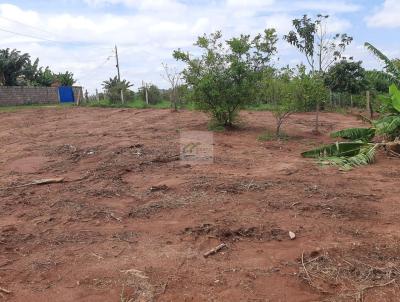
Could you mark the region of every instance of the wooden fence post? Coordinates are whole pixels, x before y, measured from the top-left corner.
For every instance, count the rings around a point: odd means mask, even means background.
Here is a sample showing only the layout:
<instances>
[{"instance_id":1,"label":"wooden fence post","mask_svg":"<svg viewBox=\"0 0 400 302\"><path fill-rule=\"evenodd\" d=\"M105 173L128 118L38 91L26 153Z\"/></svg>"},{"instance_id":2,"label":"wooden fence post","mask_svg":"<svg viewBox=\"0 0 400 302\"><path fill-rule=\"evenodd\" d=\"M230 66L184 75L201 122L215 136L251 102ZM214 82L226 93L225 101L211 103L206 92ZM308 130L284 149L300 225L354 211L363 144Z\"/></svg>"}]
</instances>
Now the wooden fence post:
<instances>
[{"instance_id":1,"label":"wooden fence post","mask_svg":"<svg viewBox=\"0 0 400 302\"><path fill-rule=\"evenodd\" d=\"M370 91L367 91L366 94L366 104L367 108L366 108L370 115L371 119L373 118L373 110L371 102L370 93Z\"/></svg>"}]
</instances>

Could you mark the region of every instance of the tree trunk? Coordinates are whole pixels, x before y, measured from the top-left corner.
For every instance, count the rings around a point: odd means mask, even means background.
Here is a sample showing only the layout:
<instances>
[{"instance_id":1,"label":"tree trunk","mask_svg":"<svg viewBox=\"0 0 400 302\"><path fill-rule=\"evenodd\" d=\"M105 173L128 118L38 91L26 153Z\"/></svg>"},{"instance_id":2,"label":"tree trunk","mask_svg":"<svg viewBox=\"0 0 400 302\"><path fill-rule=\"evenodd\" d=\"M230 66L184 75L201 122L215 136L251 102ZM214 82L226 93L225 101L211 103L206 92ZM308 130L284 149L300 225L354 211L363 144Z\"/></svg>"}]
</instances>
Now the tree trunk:
<instances>
[{"instance_id":1,"label":"tree trunk","mask_svg":"<svg viewBox=\"0 0 400 302\"><path fill-rule=\"evenodd\" d=\"M276 137L279 138L280 136L281 127L282 123L279 119L277 122L276 133Z\"/></svg>"},{"instance_id":2,"label":"tree trunk","mask_svg":"<svg viewBox=\"0 0 400 302\"><path fill-rule=\"evenodd\" d=\"M319 134L320 133L319 130L319 119L320 105L319 100L316 105L316 112L315 127L315 134Z\"/></svg>"},{"instance_id":3,"label":"tree trunk","mask_svg":"<svg viewBox=\"0 0 400 302\"><path fill-rule=\"evenodd\" d=\"M176 88L173 88L171 92L171 106L173 111L178 111L177 102L177 93Z\"/></svg>"},{"instance_id":4,"label":"tree trunk","mask_svg":"<svg viewBox=\"0 0 400 302\"><path fill-rule=\"evenodd\" d=\"M367 91L366 94L366 102L367 110L370 114L371 119L373 119L373 110L371 102L370 93L370 91Z\"/></svg>"}]
</instances>

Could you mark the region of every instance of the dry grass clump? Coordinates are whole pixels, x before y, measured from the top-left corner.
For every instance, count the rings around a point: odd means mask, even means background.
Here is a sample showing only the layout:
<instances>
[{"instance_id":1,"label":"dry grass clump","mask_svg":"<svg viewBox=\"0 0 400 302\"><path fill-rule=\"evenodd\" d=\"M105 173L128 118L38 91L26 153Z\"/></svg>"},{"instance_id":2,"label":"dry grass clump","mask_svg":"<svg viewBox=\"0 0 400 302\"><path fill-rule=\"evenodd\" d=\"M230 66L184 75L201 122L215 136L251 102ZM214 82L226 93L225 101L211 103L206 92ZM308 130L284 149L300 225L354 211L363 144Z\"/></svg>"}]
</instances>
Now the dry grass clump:
<instances>
[{"instance_id":1,"label":"dry grass clump","mask_svg":"<svg viewBox=\"0 0 400 302\"><path fill-rule=\"evenodd\" d=\"M368 301L396 301L396 296L398 297L400 293L398 283L400 280L400 241L396 240L385 244L380 243L355 245L350 248L337 248L321 251L314 251L309 254L303 254L299 260L300 269L299 276L303 279L314 289L321 293L325 293L327 297L326 301L367 301L365 297L368 295Z\"/></svg>"}]
</instances>

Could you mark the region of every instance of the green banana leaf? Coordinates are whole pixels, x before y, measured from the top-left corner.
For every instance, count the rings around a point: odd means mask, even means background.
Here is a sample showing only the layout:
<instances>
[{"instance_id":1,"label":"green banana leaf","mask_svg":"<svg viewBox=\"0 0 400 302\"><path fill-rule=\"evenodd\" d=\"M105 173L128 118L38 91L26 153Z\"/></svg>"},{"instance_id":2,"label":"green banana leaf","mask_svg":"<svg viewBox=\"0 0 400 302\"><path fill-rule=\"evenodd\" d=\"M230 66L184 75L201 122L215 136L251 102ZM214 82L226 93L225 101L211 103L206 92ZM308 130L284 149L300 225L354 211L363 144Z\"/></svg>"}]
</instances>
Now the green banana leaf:
<instances>
[{"instance_id":1,"label":"green banana leaf","mask_svg":"<svg viewBox=\"0 0 400 302\"><path fill-rule=\"evenodd\" d=\"M391 96L392 104L393 108L400 112L400 92L396 85L392 84L389 88L389 93Z\"/></svg>"},{"instance_id":2,"label":"green banana leaf","mask_svg":"<svg viewBox=\"0 0 400 302\"><path fill-rule=\"evenodd\" d=\"M374 145L368 145L361 148L359 153L356 155L348 157L328 157L320 159L320 163L326 165L326 164L330 165L337 166L344 170L351 170L352 168L372 164L375 160L376 153L379 143Z\"/></svg>"},{"instance_id":3,"label":"green banana leaf","mask_svg":"<svg viewBox=\"0 0 400 302\"><path fill-rule=\"evenodd\" d=\"M356 155L360 153L362 147L369 145L364 142L338 142L333 144L327 145L311 150L302 153L301 155L306 158L317 158L338 157L351 157Z\"/></svg>"},{"instance_id":4,"label":"green banana leaf","mask_svg":"<svg viewBox=\"0 0 400 302\"><path fill-rule=\"evenodd\" d=\"M400 115L388 115L390 116L385 116L373 122L376 129L377 134L384 135L389 135L387 136L396 135L399 131L400 133Z\"/></svg>"},{"instance_id":5,"label":"green banana leaf","mask_svg":"<svg viewBox=\"0 0 400 302\"><path fill-rule=\"evenodd\" d=\"M350 128L331 133L331 137L336 138L340 138L354 140L360 140L368 142L369 141L375 136L376 130L373 128Z\"/></svg>"}]
</instances>

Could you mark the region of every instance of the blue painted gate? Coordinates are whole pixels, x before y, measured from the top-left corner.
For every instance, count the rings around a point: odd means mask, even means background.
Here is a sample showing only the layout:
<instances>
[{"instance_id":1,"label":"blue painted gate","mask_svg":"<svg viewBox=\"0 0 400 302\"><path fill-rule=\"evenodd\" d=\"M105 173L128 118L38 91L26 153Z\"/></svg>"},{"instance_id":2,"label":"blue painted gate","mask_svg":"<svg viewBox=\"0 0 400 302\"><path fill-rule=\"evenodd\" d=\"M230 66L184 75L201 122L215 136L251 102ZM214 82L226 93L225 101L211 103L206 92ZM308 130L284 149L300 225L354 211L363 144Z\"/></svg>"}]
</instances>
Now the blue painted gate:
<instances>
[{"instance_id":1,"label":"blue painted gate","mask_svg":"<svg viewBox=\"0 0 400 302\"><path fill-rule=\"evenodd\" d=\"M72 87L66 86L63 86L59 87L59 94L60 102L63 103L67 103L74 102L74 95Z\"/></svg>"}]
</instances>

